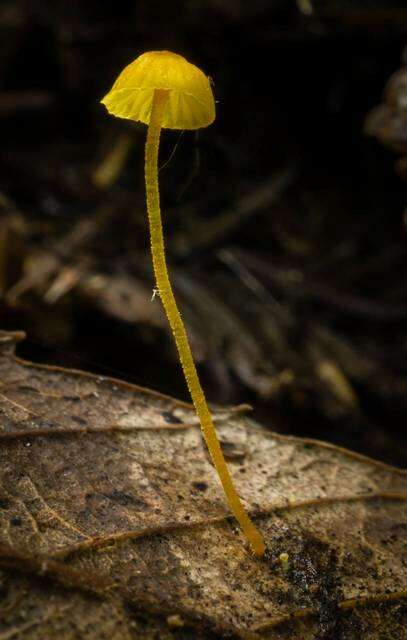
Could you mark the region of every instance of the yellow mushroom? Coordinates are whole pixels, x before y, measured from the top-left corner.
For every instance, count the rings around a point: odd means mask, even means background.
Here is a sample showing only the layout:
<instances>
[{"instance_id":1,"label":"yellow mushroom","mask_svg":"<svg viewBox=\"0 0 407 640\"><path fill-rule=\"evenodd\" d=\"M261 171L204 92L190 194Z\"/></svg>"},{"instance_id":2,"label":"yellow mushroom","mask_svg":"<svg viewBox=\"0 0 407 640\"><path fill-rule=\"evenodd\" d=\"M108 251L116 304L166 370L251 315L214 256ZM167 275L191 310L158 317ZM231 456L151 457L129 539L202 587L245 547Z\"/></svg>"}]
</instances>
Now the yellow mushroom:
<instances>
[{"instance_id":1,"label":"yellow mushroom","mask_svg":"<svg viewBox=\"0 0 407 640\"><path fill-rule=\"evenodd\" d=\"M289 566L289 554L286 552L284 552L279 555L279 562L283 571L286 573L288 572Z\"/></svg>"},{"instance_id":2,"label":"yellow mushroom","mask_svg":"<svg viewBox=\"0 0 407 640\"><path fill-rule=\"evenodd\" d=\"M149 222L152 258L157 288L173 334L187 385L200 422L204 437L215 467L218 473L231 509L253 550L259 557L266 551L263 538L247 514L235 489L217 437L210 412L198 376L183 321L175 300L166 265L164 239L160 208L158 177L158 152L161 128L180 129L196 129L208 126L215 118L215 104L209 81L203 72L180 55L166 51L155 51L142 54L122 71L110 91L102 100L108 111L115 116L143 122L148 126L145 154L145 173L147 208Z\"/></svg>"}]
</instances>

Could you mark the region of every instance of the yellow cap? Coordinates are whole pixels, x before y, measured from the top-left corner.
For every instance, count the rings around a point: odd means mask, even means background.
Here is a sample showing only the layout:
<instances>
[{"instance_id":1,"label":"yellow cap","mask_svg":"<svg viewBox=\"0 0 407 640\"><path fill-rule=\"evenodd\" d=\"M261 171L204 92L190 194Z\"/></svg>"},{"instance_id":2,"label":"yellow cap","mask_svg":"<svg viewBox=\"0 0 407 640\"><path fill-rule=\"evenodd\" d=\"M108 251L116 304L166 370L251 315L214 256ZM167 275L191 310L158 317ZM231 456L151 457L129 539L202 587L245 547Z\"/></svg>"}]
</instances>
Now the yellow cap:
<instances>
[{"instance_id":1,"label":"yellow cap","mask_svg":"<svg viewBox=\"0 0 407 640\"><path fill-rule=\"evenodd\" d=\"M215 108L214 99L208 77L198 68L179 55L168 51L153 51L142 54L122 71L110 91L101 101L110 113L118 117L125 118L149 124L154 91L158 89L168 90L169 94L164 113L162 126L171 129L196 129L208 126L215 120Z\"/></svg>"}]
</instances>

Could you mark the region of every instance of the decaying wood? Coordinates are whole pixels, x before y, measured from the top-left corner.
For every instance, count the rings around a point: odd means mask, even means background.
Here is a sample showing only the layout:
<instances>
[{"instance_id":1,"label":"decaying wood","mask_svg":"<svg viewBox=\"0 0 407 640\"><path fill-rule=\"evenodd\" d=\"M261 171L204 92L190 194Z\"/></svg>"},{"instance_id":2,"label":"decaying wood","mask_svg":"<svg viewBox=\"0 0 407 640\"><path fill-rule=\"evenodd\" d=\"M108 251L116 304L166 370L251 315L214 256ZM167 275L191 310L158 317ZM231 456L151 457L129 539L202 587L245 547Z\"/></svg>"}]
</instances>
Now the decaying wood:
<instances>
[{"instance_id":1,"label":"decaying wood","mask_svg":"<svg viewBox=\"0 0 407 640\"><path fill-rule=\"evenodd\" d=\"M218 430L236 485L266 539L268 551L264 561L252 556L228 511L190 405L116 380L23 362L14 355L14 344L21 334L0 335L0 559L2 591L0 602L0 639L75 638L154 639L233 637L279 639L382 637L403 638L403 599L407 594L406 557L404 543L407 524L407 473L332 445L275 434L260 427L239 411L214 411Z\"/></svg>"}]
</instances>

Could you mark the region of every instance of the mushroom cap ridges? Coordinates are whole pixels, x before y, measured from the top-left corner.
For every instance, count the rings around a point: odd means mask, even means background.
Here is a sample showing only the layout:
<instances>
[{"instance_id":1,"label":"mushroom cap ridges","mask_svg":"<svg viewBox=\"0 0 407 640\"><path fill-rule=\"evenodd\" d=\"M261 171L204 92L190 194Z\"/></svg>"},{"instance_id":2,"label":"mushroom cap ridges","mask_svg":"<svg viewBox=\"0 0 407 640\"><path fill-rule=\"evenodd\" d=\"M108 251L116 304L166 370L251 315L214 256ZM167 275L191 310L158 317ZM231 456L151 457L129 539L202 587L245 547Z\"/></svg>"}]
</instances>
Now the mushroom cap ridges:
<instances>
[{"instance_id":1,"label":"mushroom cap ridges","mask_svg":"<svg viewBox=\"0 0 407 640\"><path fill-rule=\"evenodd\" d=\"M197 67L180 55L167 51L151 51L141 55L124 68L109 92L101 101L106 107L110 113L118 117L125 118L149 124L154 92L158 88L169 92L162 123L163 128L178 129L196 129L208 126L215 118L215 105L213 95L208 77Z\"/></svg>"}]
</instances>

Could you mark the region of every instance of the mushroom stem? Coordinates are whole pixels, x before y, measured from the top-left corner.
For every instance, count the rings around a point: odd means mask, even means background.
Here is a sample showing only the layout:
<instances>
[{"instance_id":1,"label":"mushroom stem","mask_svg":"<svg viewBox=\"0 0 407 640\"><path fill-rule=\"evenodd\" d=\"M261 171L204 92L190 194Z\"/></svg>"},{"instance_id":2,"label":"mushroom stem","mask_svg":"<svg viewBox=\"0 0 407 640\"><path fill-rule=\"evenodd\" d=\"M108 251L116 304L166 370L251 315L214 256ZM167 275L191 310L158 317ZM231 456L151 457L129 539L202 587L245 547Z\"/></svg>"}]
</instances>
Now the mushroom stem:
<instances>
[{"instance_id":1,"label":"mushroom stem","mask_svg":"<svg viewBox=\"0 0 407 640\"><path fill-rule=\"evenodd\" d=\"M166 264L164 240L160 208L158 180L158 150L163 116L169 92L167 90L155 89L145 149L145 171L147 206L150 229L151 251L156 282L160 297L172 331L187 384L202 430L208 449L228 500L231 510L242 529L255 554L259 556L264 556L265 548L263 539L246 512L235 489L220 446L206 399L199 380L184 324L177 306L170 281Z\"/></svg>"}]
</instances>

